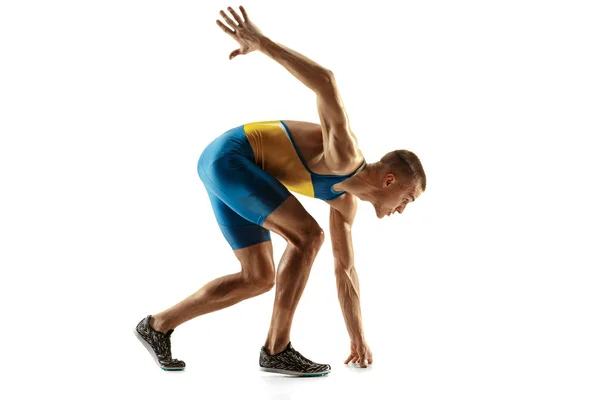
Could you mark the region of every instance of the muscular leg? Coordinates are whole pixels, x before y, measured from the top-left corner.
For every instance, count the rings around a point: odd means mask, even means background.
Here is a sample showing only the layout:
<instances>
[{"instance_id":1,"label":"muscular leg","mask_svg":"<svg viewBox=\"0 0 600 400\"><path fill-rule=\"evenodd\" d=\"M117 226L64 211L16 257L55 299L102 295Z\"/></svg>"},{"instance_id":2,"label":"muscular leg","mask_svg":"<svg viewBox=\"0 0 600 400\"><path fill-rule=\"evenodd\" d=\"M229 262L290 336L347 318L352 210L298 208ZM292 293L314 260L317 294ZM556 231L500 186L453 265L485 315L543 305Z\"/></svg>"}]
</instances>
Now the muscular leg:
<instances>
[{"instance_id":1,"label":"muscular leg","mask_svg":"<svg viewBox=\"0 0 600 400\"><path fill-rule=\"evenodd\" d=\"M152 328L164 333L170 329L174 329L179 325L198 316L230 306L244 300L269 291L275 285L275 274L272 244L270 240L233 251L241 265L241 272L221 277L209 282L196 292L172 307L153 316L151 323Z\"/></svg>"},{"instance_id":2,"label":"muscular leg","mask_svg":"<svg viewBox=\"0 0 600 400\"><path fill-rule=\"evenodd\" d=\"M262 226L279 234L287 240L287 246L278 267L276 282L276 293L271 323L265 345L270 354L282 352L290 341L290 334L293 317L299 301L305 287L314 260L324 241L324 236L323 232L317 223L294 196L290 196L274 211L267 218Z\"/></svg>"},{"instance_id":3,"label":"muscular leg","mask_svg":"<svg viewBox=\"0 0 600 400\"><path fill-rule=\"evenodd\" d=\"M324 240L323 233L319 226L284 185L254 163L254 155L242 126L227 132L207 147L199 159L198 173L206 188L221 229L231 246L236 249L236 254L242 264L242 272L217 279L211 282L194 294L175 306L155 316L157 330L170 329L196 316L232 305L244 299L264 292L273 286L274 272L271 243L268 239L268 231L273 231L285 238L288 243L278 269L276 280L277 290L271 324L266 345L271 354L283 350L289 341L292 319L299 300L303 291L313 262ZM247 239L260 239L257 245L244 245ZM264 250L252 251L253 246ZM260 277L257 281L254 277L256 272Z\"/></svg>"}]
</instances>

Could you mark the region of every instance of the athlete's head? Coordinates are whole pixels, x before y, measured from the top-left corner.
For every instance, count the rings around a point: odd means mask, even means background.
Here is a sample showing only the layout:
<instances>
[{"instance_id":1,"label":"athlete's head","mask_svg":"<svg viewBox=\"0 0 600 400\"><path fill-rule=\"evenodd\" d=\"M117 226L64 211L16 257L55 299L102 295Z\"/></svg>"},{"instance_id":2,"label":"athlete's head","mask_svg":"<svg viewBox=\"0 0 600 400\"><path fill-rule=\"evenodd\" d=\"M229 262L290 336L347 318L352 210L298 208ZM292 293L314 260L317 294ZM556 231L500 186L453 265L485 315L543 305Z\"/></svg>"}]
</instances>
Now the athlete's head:
<instances>
[{"instance_id":1,"label":"athlete's head","mask_svg":"<svg viewBox=\"0 0 600 400\"><path fill-rule=\"evenodd\" d=\"M419 158L413 152L406 150L395 150L384 155L374 166L378 173L378 185L374 190L372 202L379 219L396 212L402 213L408 203L415 200L426 188L426 176Z\"/></svg>"}]
</instances>

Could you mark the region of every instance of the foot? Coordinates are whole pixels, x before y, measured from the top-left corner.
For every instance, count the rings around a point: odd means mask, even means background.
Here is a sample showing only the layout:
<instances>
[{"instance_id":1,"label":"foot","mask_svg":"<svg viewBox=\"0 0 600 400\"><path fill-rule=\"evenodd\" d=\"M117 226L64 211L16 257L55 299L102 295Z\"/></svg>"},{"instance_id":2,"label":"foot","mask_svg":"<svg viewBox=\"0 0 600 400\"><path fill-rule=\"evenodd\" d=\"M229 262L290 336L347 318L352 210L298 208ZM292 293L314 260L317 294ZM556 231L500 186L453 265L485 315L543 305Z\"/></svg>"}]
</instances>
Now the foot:
<instances>
[{"instance_id":1,"label":"foot","mask_svg":"<svg viewBox=\"0 0 600 400\"><path fill-rule=\"evenodd\" d=\"M134 331L139 340L143 344L159 366L164 370L173 371L179 371L185 369L185 362L172 358L171 351L171 344L170 339L171 335L174 330L172 329L164 333L157 331L150 326L151 315L149 315L138 323Z\"/></svg>"},{"instance_id":2,"label":"foot","mask_svg":"<svg viewBox=\"0 0 600 400\"><path fill-rule=\"evenodd\" d=\"M267 349L263 346L261 350L259 364L263 371L270 372L301 376L320 376L328 374L331 370L330 364L318 364L306 358L293 348L290 342L283 351L274 355L270 355Z\"/></svg>"}]
</instances>

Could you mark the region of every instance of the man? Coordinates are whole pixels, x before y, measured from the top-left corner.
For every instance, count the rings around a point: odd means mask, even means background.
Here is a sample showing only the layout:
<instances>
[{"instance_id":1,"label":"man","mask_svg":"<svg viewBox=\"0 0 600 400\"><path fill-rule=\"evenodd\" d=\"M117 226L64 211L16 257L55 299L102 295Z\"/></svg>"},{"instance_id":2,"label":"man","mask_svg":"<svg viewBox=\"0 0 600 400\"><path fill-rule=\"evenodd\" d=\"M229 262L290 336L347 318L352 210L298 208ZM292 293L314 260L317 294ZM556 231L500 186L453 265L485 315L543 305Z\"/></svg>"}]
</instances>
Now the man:
<instances>
[{"instance_id":1,"label":"man","mask_svg":"<svg viewBox=\"0 0 600 400\"><path fill-rule=\"evenodd\" d=\"M320 124L296 121L273 121L249 123L225 132L206 147L198 161L198 173L205 186L221 230L241 264L241 272L215 279L184 300L159 314L149 315L138 323L134 332L164 370L183 370L186 363L171 357L170 337L175 327L200 315L221 309L266 292L276 285L276 293L270 329L260 355L259 363L263 370L295 375L323 375L330 372L330 365L316 363L304 357L291 346L290 333L293 316L307 281L312 264L324 240L323 230L290 191L323 200L330 205L330 228L339 300L351 342L350 355L344 363L357 362L365 369L372 360L372 354L364 337L360 309L358 277L354 268L351 229L357 208L357 198L372 203L379 218L401 212L426 189L426 177L418 157L407 150L392 151L375 163L366 163L348 121L332 72L296 52L271 41L250 21L244 8L240 6L241 16L229 6L232 18L223 11L219 12L226 23L216 20L219 27L239 43L240 47L232 52L229 59L258 50L279 63L316 94ZM275 272L270 230L286 238L288 245Z\"/></svg>"}]
</instances>

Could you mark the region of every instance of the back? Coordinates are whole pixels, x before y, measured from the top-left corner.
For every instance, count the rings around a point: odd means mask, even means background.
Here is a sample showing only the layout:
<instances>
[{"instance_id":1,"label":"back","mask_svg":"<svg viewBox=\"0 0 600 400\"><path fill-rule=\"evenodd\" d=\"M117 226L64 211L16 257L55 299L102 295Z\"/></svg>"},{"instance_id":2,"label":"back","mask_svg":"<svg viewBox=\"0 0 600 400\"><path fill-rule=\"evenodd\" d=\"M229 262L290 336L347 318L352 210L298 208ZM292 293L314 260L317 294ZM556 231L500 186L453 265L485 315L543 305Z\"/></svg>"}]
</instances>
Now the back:
<instances>
[{"instance_id":1,"label":"back","mask_svg":"<svg viewBox=\"0 0 600 400\"><path fill-rule=\"evenodd\" d=\"M327 175L314 173L310 169L300 153L286 124L282 121L267 121L244 124L243 128L254 154L254 160L256 164L283 184L288 190L308 196L325 200L332 200L342 195L344 191L334 191L332 186L356 174L366 166L366 162L353 173L345 175Z\"/></svg>"}]
</instances>

